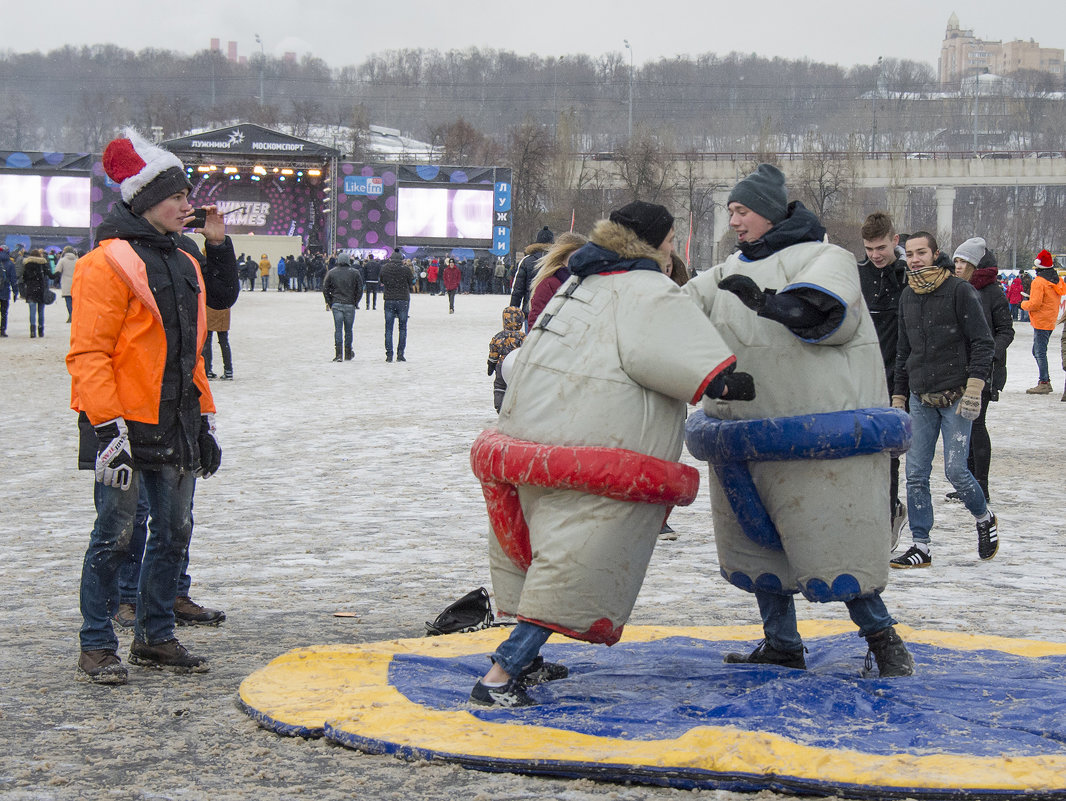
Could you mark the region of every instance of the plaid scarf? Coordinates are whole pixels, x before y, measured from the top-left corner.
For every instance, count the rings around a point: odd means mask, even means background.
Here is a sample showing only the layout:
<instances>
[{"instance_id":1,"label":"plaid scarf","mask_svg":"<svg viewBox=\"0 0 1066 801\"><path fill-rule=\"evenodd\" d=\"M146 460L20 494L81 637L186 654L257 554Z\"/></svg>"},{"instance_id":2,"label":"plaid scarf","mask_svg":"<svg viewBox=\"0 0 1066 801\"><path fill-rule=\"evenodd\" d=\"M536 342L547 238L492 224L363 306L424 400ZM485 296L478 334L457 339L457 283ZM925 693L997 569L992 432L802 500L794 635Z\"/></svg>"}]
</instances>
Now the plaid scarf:
<instances>
[{"instance_id":1,"label":"plaid scarf","mask_svg":"<svg viewBox=\"0 0 1066 801\"><path fill-rule=\"evenodd\" d=\"M944 282L950 273L947 269L937 265L919 268L917 270L907 267L907 278L909 286L917 294L924 294L934 291Z\"/></svg>"}]
</instances>

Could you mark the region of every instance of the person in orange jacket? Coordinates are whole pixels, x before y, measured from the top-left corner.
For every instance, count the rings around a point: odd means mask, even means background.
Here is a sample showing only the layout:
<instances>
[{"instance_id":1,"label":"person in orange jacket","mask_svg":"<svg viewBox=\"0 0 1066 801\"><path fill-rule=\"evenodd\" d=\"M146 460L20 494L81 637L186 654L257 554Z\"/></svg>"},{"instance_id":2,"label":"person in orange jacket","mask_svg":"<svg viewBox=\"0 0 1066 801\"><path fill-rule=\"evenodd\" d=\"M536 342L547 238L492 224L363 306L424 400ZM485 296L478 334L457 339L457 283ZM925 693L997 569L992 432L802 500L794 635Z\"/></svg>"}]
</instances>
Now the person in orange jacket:
<instances>
[{"instance_id":1,"label":"person in orange jacket","mask_svg":"<svg viewBox=\"0 0 1066 801\"><path fill-rule=\"evenodd\" d=\"M118 571L128 549L142 483L149 497L153 522L142 565L130 663L180 673L206 672L208 660L189 653L174 637L174 597L192 527L191 506L196 475L208 477L220 467L221 452L214 426L215 409L201 354L206 337L206 279L219 280L219 263L236 268L232 248L217 208L209 207L203 229L208 253L202 269L197 248L180 234L194 212L187 199L191 187L180 159L129 130L108 145L102 160L106 174L120 186L123 202L114 206L96 232L97 248L78 261L74 274L71 346L66 361L72 380L71 408L78 411L83 450L95 442L95 503L97 516L83 564L80 599L82 620L77 678L103 684L125 684L128 672L116 654L117 643L110 616L118 601Z\"/></svg>"},{"instance_id":2,"label":"person in orange jacket","mask_svg":"<svg viewBox=\"0 0 1066 801\"><path fill-rule=\"evenodd\" d=\"M1021 308L1029 313L1030 322L1033 328L1033 344L1032 351L1039 371L1038 384L1026 390L1027 394L1049 394L1052 390L1047 359L1047 349L1051 334L1055 327L1060 308L1060 299L1066 292L1066 283L1059 276L1055 268L1052 254L1045 249L1040 252L1034 262L1036 269L1036 276L1031 285L1028 300L1021 301Z\"/></svg>"}]
</instances>

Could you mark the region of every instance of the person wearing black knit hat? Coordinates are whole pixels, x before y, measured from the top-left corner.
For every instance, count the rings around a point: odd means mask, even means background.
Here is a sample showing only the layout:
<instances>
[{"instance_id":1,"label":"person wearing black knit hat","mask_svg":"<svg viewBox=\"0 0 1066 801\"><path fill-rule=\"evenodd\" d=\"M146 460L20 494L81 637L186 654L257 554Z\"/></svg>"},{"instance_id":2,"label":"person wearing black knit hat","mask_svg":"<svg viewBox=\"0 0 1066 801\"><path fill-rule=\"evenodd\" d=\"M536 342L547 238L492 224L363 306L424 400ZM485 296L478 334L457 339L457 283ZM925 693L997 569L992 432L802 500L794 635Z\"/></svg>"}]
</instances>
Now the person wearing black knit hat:
<instances>
[{"instance_id":1,"label":"person wearing black knit hat","mask_svg":"<svg viewBox=\"0 0 1066 801\"><path fill-rule=\"evenodd\" d=\"M104 172L119 185L123 203L115 204L96 231L97 248L78 261L72 288L71 348L65 361L72 378L72 408L79 413L79 468L95 470L94 497L97 515L82 569L79 679L104 684L126 684L127 671L116 653L118 642L109 616L119 598L119 572L128 553L122 533L133 530L142 485L148 492L153 531L140 568L130 662L183 674L207 671L207 659L189 653L173 636L178 600L197 612L188 622L219 623L223 615L174 596L188 590L182 579L182 563L192 531L191 506L196 477L213 475L222 462L214 421L215 408L201 353L206 339L206 307L229 309L239 293L236 260L218 208L209 207L203 230L207 256L182 231L192 217L188 182L179 159L129 129L106 147L103 159Z\"/></svg>"},{"instance_id":2,"label":"person wearing black knit hat","mask_svg":"<svg viewBox=\"0 0 1066 801\"><path fill-rule=\"evenodd\" d=\"M733 188L728 199L729 224L737 235L739 251L690 281L684 288L709 317L759 386L758 398L748 404L731 403L729 398L703 401L705 416L725 420L775 419L819 414L847 425L860 425L866 411L879 406L894 422L897 416L887 410L885 365L874 326L864 304L854 256L824 241L826 232L816 217L798 201L788 202L783 172L771 164L762 164ZM912 674L913 662L880 595L888 581L890 510L888 481L888 452L833 459L757 461L750 470L764 507L772 512L779 547L759 544L733 510L726 487L714 469L710 473L713 524L722 574L733 584L755 594L766 638L750 654L727 654L726 662L771 664L805 669L804 646L797 627L794 594L799 591L814 601L843 601L876 659L880 678Z\"/></svg>"}]
</instances>

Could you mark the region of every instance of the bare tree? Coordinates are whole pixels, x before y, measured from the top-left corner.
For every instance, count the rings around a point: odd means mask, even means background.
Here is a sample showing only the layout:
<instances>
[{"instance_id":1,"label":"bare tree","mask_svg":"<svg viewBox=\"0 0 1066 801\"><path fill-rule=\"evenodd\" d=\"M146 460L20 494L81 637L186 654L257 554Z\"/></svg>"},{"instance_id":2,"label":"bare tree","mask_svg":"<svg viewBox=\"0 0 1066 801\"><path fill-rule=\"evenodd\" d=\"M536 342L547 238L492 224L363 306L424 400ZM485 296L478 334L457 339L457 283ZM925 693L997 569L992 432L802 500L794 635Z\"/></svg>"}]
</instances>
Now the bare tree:
<instances>
[{"instance_id":1,"label":"bare tree","mask_svg":"<svg viewBox=\"0 0 1066 801\"><path fill-rule=\"evenodd\" d=\"M513 169L513 208L515 213L512 229L515 242L532 241L533 232L542 225L541 219L545 209L553 150L551 134L528 117L523 123L512 128L509 132L504 156L505 164Z\"/></svg>"},{"instance_id":2,"label":"bare tree","mask_svg":"<svg viewBox=\"0 0 1066 801\"><path fill-rule=\"evenodd\" d=\"M638 126L632 139L619 148L614 162L630 199L638 199L650 202L657 202L673 189L672 161L660 139L644 126Z\"/></svg>"},{"instance_id":3,"label":"bare tree","mask_svg":"<svg viewBox=\"0 0 1066 801\"><path fill-rule=\"evenodd\" d=\"M290 100L292 111L289 128L293 136L307 138L313 125L321 123L323 119L322 106L318 101L312 98L294 98Z\"/></svg>"}]
</instances>

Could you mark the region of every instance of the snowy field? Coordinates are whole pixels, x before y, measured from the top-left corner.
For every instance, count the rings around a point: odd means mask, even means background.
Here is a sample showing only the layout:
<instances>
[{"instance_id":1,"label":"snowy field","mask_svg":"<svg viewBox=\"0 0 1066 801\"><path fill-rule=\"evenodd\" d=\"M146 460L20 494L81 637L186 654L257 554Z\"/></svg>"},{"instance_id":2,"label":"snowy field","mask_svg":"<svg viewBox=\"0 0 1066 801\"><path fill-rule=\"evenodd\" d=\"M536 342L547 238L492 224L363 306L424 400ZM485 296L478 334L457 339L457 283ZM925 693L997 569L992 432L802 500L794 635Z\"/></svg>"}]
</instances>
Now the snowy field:
<instances>
[{"instance_id":1,"label":"snowy field","mask_svg":"<svg viewBox=\"0 0 1066 801\"><path fill-rule=\"evenodd\" d=\"M64 366L68 332L61 300L48 309L45 339L29 340L27 304L13 303L8 339L0 340L2 463L0 474L0 719L0 799L456 799L665 799L691 795L677 790L493 774L361 754L328 743L281 737L258 728L235 704L238 684L250 673L292 647L422 636L425 622L466 591L488 583L484 500L468 465L468 448L478 432L494 423L491 380L484 374L488 341L499 328L503 296L459 296L452 316L443 297L413 296L406 364L383 362L382 306L356 314L355 362L333 364L332 321L319 294L243 293L233 313L234 382L213 382L223 449L222 471L198 485L192 553L193 599L225 609L228 621L219 629L178 629L182 642L211 661L209 674L182 677L131 667L128 687L108 688L76 682L79 575L93 519L91 473L76 470L76 417L69 409L69 379ZM1003 546L994 562L978 562L972 519L961 505L947 503L939 456L932 475L936 514L933 569L893 572L885 601L901 622L921 628L1066 641L1066 490L1063 451L1065 417L1057 331L1051 342L1052 396L1025 396L1036 377L1029 324L1017 324L1006 391L988 415L993 441L991 488ZM668 625L757 623L754 599L720 579L705 486L697 503L672 515L680 539L659 544L631 623ZM847 619L844 605L798 602L800 618ZM703 792L716 799L751 799L751 795ZM123 661L131 635L120 634ZM856 660L866 652L856 639Z\"/></svg>"}]
</instances>

